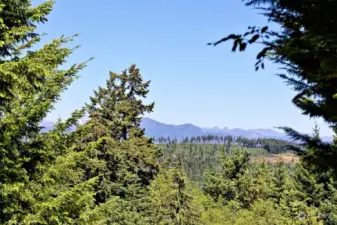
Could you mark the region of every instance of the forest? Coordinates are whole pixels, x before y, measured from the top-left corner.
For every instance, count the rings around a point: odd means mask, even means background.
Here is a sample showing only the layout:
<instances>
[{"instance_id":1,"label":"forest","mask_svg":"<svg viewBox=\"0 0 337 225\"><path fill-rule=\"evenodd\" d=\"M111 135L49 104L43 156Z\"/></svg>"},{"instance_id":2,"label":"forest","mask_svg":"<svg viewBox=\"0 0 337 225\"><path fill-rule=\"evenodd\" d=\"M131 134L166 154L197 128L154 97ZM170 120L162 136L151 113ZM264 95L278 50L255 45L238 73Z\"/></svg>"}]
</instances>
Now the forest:
<instances>
[{"instance_id":1,"label":"forest","mask_svg":"<svg viewBox=\"0 0 337 225\"><path fill-rule=\"evenodd\" d=\"M94 91L87 104L73 112L67 119L59 120L52 130L44 131L40 124L60 100L61 94L79 78L81 72L91 60L67 66L67 58L77 50L76 36L55 38L51 42L41 46L41 34L37 33L38 25L48 22L48 17L54 6L54 1L49 1L33 6L30 0L8 0L0 2L0 201L0 224L54 225L59 224L185 225L302 224L337 224L337 139L330 143L321 140L318 126L314 127L311 135L304 135L289 127L280 127L294 140L289 142L275 139L249 139L238 137L203 136L188 138L181 141L167 137L155 139L146 136L140 124L143 115L154 111L154 103L144 104L150 90L150 81L144 80L140 69L133 63L123 71L107 72L105 85L99 87ZM266 18L282 27L275 31L266 26L261 27L253 26L242 34L232 34L208 45L217 46L228 41L232 43L232 52L243 52L252 45L262 46L256 56L255 70L264 69L266 60L282 66L284 74L276 74L297 92L292 102L303 114L311 118L321 118L337 133L337 0L244 0L243 4L261 11ZM79 122L84 116L90 117L84 124ZM284 155L291 156L291 160L284 160Z\"/></svg>"}]
</instances>

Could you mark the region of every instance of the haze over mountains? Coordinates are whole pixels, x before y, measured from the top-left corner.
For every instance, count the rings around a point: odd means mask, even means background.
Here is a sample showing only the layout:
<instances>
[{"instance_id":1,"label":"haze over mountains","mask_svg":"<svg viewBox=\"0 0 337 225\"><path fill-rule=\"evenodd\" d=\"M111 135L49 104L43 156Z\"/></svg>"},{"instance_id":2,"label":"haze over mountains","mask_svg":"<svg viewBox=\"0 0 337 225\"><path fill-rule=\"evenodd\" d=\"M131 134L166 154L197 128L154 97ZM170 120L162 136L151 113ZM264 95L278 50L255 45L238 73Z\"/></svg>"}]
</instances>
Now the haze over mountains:
<instances>
[{"instance_id":1,"label":"haze over mountains","mask_svg":"<svg viewBox=\"0 0 337 225\"><path fill-rule=\"evenodd\" d=\"M144 117L141 123L141 127L145 129L146 136L158 138L159 137L168 137L180 139L187 137L208 135L231 136L237 137L239 136L251 139L260 138L272 138L286 140L291 140L280 131L276 131L271 129L246 129L248 130L237 128L230 129L228 128L220 128L216 127L210 128L203 128L192 124L188 124L177 125L167 124L154 120L150 118ZM52 129L54 122L43 122L41 125L45 131ZM322 137L323 140L328 142L332 141L332 137ZM85 122L85 118L81 122Z\"/></svg>"},{"instance_id":2,"label":"haze over mountains","mask_svg":"<svg viewBox=\"0 0 337 225\"><path fill-rule=\"evenodd\" d=\"M232 129L224 128L222 129L217 127L209 128L203 128L192 124L172 125L159 122L149 118L144 118L140 126L146 129L146 135L152 137L158 137L162 136L167 137L167 136L180 139L180 138L196 136L209 135L213 135L226 136L228 135L237 137L238 136L249 138L262 138L264 137L269 138L286 139L286 136L279 132L269 129L250 129L248 130L236 128Z\"/></svg>"}]
</instances>

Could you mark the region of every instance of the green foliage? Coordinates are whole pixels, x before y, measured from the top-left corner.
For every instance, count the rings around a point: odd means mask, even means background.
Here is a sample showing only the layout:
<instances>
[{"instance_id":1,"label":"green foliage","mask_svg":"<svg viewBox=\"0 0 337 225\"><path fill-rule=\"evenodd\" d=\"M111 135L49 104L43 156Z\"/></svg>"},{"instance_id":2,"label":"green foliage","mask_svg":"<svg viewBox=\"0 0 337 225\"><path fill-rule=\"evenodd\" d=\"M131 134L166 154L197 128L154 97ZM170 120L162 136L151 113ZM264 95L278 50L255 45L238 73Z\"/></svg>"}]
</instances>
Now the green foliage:
<instances>
[{"instance_id":1,"label":"green foliage","mask_svg":"<svg viewBox=\"0 0 337 225\"><path fill-rule=\"evenodd\" d=\"M39 133L40 129L39 124L46 115L52 108L59 97L60 93L73 81L78 70L83 68L75 66L68 70L62 71L54 71L71 52L71 51L61 47L61 45L68 42L68 39L55 40L52 44L44 46L41 50L28 55L16 62L9 62L1 64L0 67L6 67L6 70L12 70L12 73L20 74L20 90L16 91L15 97L6 107L11 110L4 113L0 122L0 151L3 167L0 173L1 180L5 181L5 186L0 188L14 191L14 194L6 193L6 199L12 204L10 199L13 195L17 195L15 188L13 189L9 186L17 187L21 186L22 182L27 182L29 178L33 173L40 162L46 160L47 155L51 152L46 152L40 147L41 141ZM44 83L40 88L33 91L34 87L26 78L26 76L34 76L34 74L43 75L47 78ZM25 70L28 66L30 70ZM16 210L20 210L19 205Z\"/></svg>"},{"instance_id":2,"label":"green foliage","mask_svg":"<svg viewBox=\"0 0 337 225\"><path fill-rule=\"evenodd\" d=\"M150 224L170 224L185 225L200 224L200 207L195 203L193 190L191 185L184 174L180 166L176 168L170 168L163 170L158 176L152 183L150 187L149 200L150 198Z\"/></svg>"},{"instance_id":3,"label":"green foliage","mask_svg":"<svg viewBox=\"0 0 337 225\"><path fill-rule=\"evenodd\" d=\"M144 130L139 127L141 120L141 115L153 111L154 103L147 105L143 104L139 98L145 98L149 91L148 88L151 81L143 82L139 69L135 65L131 65L128 70L124 71L119 75L110 71L110 77L106 83L106 88L99 87L99 90L94 92L95 97L91 97L91 104L89 106L90 117L93 123L97 123L97 126L107 128L101 130L101 135L107 135L112 137L117 140L125 140L129 138L144 137Z\"/></svg>"},{"instance_id":4,"label":"green foliage","mask_svg":"<svg viewBox=\"0 0 337 225\"><path fill-rule=\"evenodd\" d=\"M80 223L87 224L144 224L146 216L140 213L147 206L143 202L147 195L147 187L155 177L158 170L158 159L159 151L151 142L151 140L142 135L142 131L139 127L138 122L141 115L144 111L138 111L132 107L142 108L142 102L136 97L146 97L146 86L141 90L140 85L141 79L136 75L126 76L124 72L120 78L113 74L107 82L107 89L101 87L96 94L96 98L92 98L92 104L88 105L90 118L86 124L79 126L75 132L65 135L61 131L68 126L68 122L74 120L71 118L63 123L59 123L55 129L43 135L55 140L46 146L57 147L60 151L54 152L55 158L54 162L43 165L41 174L27 187L33 194L31 204L35 206L28 215L24 216L22 221L37 221L41 224L76 224ZM120 92L110 85L117 79L121 79L126 87L136 90L129 92L125 89ZM63 146L55 145L59 139L65 142ZM73 116L84 115L80 112L75 112ZM133 65L130 70L138 71ZM128 101L133 101L132 105L128 105ZM130 96L126 99L122 97L126 95ZM134 87L127 86L130 82ZM115 113L118 109L119 113Z\"/></svg>"},{"instance_id":5,"label":"green foliage","mask_svg":"<svg viewBox=\"0 0 337 225\"><path fill-rule=\"evenodd\" d=\"M265 180L271 178L268 168L265 164L253 165L257 169L248 169L249 155L245 152L239 152L231 156L224 156L222 160L222 167L220 172L210 172L206 173L206 179L204 188L204 192L209 195L212 196L215 201L220 201L226 204L231 201L237 200L243 208L249 208L254 201L258 199L265 199L268 195L268 190L271 188L267 186L272 182L268 182Z\"/></svg>"},{"instance_id":6,"label":"green foliage","mask_svg":"<svg viewBox=\"0 0 337 225\"><path fill-rule=\"evenodd\" d=\"M81 218L79 219L78 224L99 225L103 225L107 224L116 225L122 224L123 225L143 225L148 224L145 218L141 214L137 212L134 206L128 202L117 197L112 197L106 202L97 206L94 210L90 209L82 214Z\"/></svg>"},{"instance_id":7,"label":"green foliage","mask_svg":"<svg viewBox=\"0 0 337 225\"><path fill-rule=\"evenodd\" d=\"M321 215L324 210L320 208L320 203L324 202L322 197L325 193L321 186L313 176L301 170L302 166L299 164L295 166L295 170L283 164L249 163L247 153L239 152L233 155L223 157L222 161L223 165L222 169L218 172L213 171L206 173L206 177L203 192L210 197L218 204L213 211L205 212L206 217L211 213L218 213L219 208L233 219L227 224L242 224L249 221L250 224L321 224L322 220ZM334 216L326 214L325 222ZM214 223L220 223L215 220ZM287 169L291 169L292 173Z\"/></svg>"},{"instance_id":8,"label":"green foliage","mask_svg":"<svg viewBox=\"0 0 337 225\"><path fill-rule=\"evenodd\" d=\"M59 67L65 63L67 57L77 48L71 49L64 47L73 38L65 38L55 39L52 43L44 45L41 49L34 51L28 51L33 44L39 41L38 34L34 33L36 23L46 21L46 17L51 10L52 2L47 2L35 8L30 7L30 1L13 1L9 0L1 4L0 11L1 18L0 41L0 53L2 57L0 67L0 81L1 85L0 96L0 157L1 161L0 180L0 195L2 203L0 207L0 223L7 221L15 214L20 214L24 212L27 199L22 189L38 172L41 163L47 163L53 153L42 144L45 140L40 133L39 124L52 108L62 92L77 76L78 71L83 68L85 64L74 65L68 69L59 70Z\"/></svg>"},{"instance_id":9,"label":"green foliage","mask_svg":"<svg viewBox=\"0 0 337 225\"><path fill-rule=\"evenodd\" d=\"M144 98L148 92L149 82L143 83L139 70L133 64L129 69L129 74L126 70L120 75L110 72L110 77L107 81L106 88L99 87L99 91L95 91L95 97L91 97L91 104L88 105L89 111L89 121L81 129L86 131L84 136L78 139L79 147L82 148L89 144L99 142L101 143L97 150L97 158L105 162L106 167L101 171L94 171L93 176L100 174L104 175L100 184L100 189L96 197L98 202L105 202L112 195L127 197L131 195L136 199L138 191L142 192L143 186L147 186L155 176L158 170L158 158L160 154L159 150L152 143L151 139L144 137L144 131L139 127L142 114L152 111L153 104L148 105L144 105L140 98ZM91 171L92 169L86 167L86 170ZM128 190L128 187L136 188Z\"/></svg>"},{"instance_id":10,"label":"green foliage","mask_svg":"<svg viewBox=\"0 0 337 225\"><path fill-rule=\"evenodd\" d=\"M157 144L169 144L178 143L186 145L191 144L197 144L210 145L215 147L213 148L218 148L214 144L219 146L224 147L227 154L239 147L243 148L247 148L251 150L251 151L255 150L259 152L267 151L269 153L276 154L289 151L288 145L296 145L288 141L270 138L264 138L250 139L242 137L223 136L213 135L204 135L206 136L187 137L182 140L179 140L175 138L165 137L160 137L155 140Z\"/></svg>"},{"instance_id":11,"label":"green foliage","mask_svg":"<svg viewBox=\"0 0 337 225\"><path fill-rule=\"evenodd\" d=\"M252 204L249 209L243 208L240 207L237 202L230 202L226 205L220 202L216 203L211 199L204 195L198 199L198 204L203 207L202 214L202 220L203 224L215 225L248 224L316 224L323 224L321 220L314 214L317 213L317 209L309 209L307 215L311 215L304 218L297 218L290 215L283 209L277 204L270 200L265 200L259 199Z\"/></svg>"},{"instance_id":12,"label":"green foliage","mask_svg":"<svg viewBox=\"0 0 337 225\"><path fill-rule=\"evenodd\" d=\"M325 224L336 224L337 222L337 194L336 185L331 184L329 181L326 193L326 198L320 204L320 209L322 216L322 217L325 221Z\"/></svg>"},{"instance_id":13,"label":"green foliage","mask_svg":"<svg viewBox=\"0 0 337 225\"><path fill-rule=\"evenodd\" d=\"M48 2L34 8L30 7L30 1L7 1L2 4L0 39L2 44L0 48L3 59L0 65L1 78L0 107L0 148L1 164L0 177L1 201L0 224L89 224L105 223L126 224L144 224L144 216L138 213L143 208L141 201L146 197L147 187L158 171L158 150L144 134L143 130L139 128L141 114L152 111L153 105L143 105L139 97L144 98L148 92L149 82L143 83L139 71L134 65L130 67L128 75L125 70L122 75L111 74L106 89L100 88L95 97L90 105L73 113L69 119L58 122L53 130L43 133L39 125L58 100L60 95L72 82L77 76L78 71L83 68L85 64L74 65L64 71L60 69L68 56L77 48L71 49L62 47L73 39L61 37L35 51L26 51L39 40L39 35L34 33L36 23L46 21L46 16L51 10L53 2ZM80 126L77 122L88 110L91 118L85 126ZM78 127L74 133L68 130L74 126ZM115 211L108 208L115 205ZM117 79L120 83L116 84Z\"/></svg>"},{"instance_id":14,"label":"green foliage","mask_svg":"<svg viewBox=\"0 0 337 225\"><path fill-rule=\"evenodd\" d=\"M282 207L282 206L287 207L285 201L289 200L288 196L291 189L292 179L291 181L290 173L289 169L284 165L281 163L276 166L273 175L271 179L271 190L270 197L274 202Z\"/></svg>"},{"instance_id":15,"label":"green foliage","mask_svg":"<svg viewBox=\"0 0 337 225\"><path fill-rule=\"evenodd\" d=\"M226 145L220 144L203 144L187 143L181 142L183 143L176 143L158 144L158 147L163 151L163 155L159 161L167 160L175 158L179 155L181 156L183 166L187 176L189 180L195 183L200 184L204 179L204 174L206 170L211 169L218 171L221 167L220 157L225 154L229 150L232 154L240 151L244 151L249 153L251 157L256 159L260 158L273 157L273 154L268 153L267 151L261 148L250 148L243 146L237 145L237 143L233 143L228 149ZM280 149L280 153L288 150L284 147L285 149Z\"/></svg>"},{"instance_id":16,"label":"green foliage","mask_svg":"<svg viewBox=\"0 0 337 225\"><path fill-rule=\"evenodd\" d=\"M90 119L85 125L79 126L75 132L68 132L67 129L76 124L78 119L85 113L85 108L75 112L68 120L59 122L54 129L46 133L37 132L34 141L38 140L39 146L26 148L34 153L30 155L30 160L38 156L40 161L35 160L29 165L34 169L31 174L26 172L27 180L15 193L22 197L17 201L26 206L21 211L10 202L8 189L5 193L8 198L9 209L15 209L7 219L9 224L21 223L29 224L145 224L147 216L140 213L146 206L143 202L147 195L147 187L155 177L159 166L158 162L159 150L151 143L151 139L144 137L137 121L142 111L135 113L135 109L123 107L129 99L136 99L138 92L133 92L128 99L119 98L120 94L123 96L127 93L121 93L116 96L115 90L111 88L109 93L104 95L103 105L89 105ZM122 107L124 118L117 114L104 114L111 112L117 107ZM121 124L120 129L110 130L111 121ZM132 106L142 107L141 101L137 99ZM103 87L96 93L101 95L104 91ZM120 132L126 129L123 125L127 125L126 134ZM138 80L132 80L133 84L137 85ZM141 95L145 97L144 90ZM20 168L24 168L24 163Z\"/></svg>"},{"instance_id":17,"label":"green foliage","mask_svg":"<svg viewBox=\"0 0 337 225\"><path fill-rule=\"evenodd\" d=\"M294 169L294 184L295 188L297 197L301 202L305 202L307 205L312 206L318 206L321 201L323 200L324 194L324 188L323 184L317 182L315 175L311 173L307 170L300 164L297 164Z\"/></svg>"},{"instance_id":18,"label":"green foliage","mask_svg":"<svg viewBox=\"0 0 337 225\"><path fill-rule=\"evenodd\" d=\"M33 88L41 87L44 83L45 73L39 74L34 71L27 71L27 67L25 68L22 61L18 61L22 56L23 51L29 50L30 47L39 40L39 34L35 32L37 23L42 23L47 21L47 16L50 12L53 5L53 1L48 1L35 7L31 7L31 1L27 0L18 1L14 0L6 0L0 4L0 58L1 66L0 71L1 77L0 84L1 82L0 99L0 115L10 109L6 106L11 100L17 96L16 93L19 84L22 83L22 79L28 79L24 82L30 82ZM19 74L13 71L15 65L21 69ZM40 66L41 72L44 68ZM35 67L39 67L37 64Z\"/></svg>"}]
</instances>

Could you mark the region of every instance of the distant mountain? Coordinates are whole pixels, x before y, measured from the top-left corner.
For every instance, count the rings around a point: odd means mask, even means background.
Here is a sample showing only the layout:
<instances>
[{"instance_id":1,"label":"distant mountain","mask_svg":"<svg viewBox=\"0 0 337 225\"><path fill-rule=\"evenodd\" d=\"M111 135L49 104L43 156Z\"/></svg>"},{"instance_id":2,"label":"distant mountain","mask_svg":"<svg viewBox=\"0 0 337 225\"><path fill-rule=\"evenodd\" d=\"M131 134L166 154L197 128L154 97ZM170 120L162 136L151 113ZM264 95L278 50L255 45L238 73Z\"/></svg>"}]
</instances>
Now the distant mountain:
<instances>
[{"instance_id":1,"label":"distant mountain","mask_svg":"<svg viewBox=\"0 0 337 225\"><path fill-rule=\"evenodd\" d=\"M140 126L145 129L146 136L151 137L166 137L179 138L197 136L201 136L206 134L202 128L196 126L191 124L175 125L164 124L149 118L143 118L143 119Z\"/></svg>"},{"instance_id":2,"label":"distant mountain","mask_svg":"<svg viewBox=\"0 0 337 225\"><path fill-rule=\"evenodd\" d=\"M249 129L247 130L238 128L230 129L226 127L224 128L215 127L211 128L202 128L192 124L173 125L169 124L162 123L152 119L148 118L143 118L141 125L142 128L145 128L145 132L148 137L168 137L180 139L188 137L207 135L231 136L236 137L240 136L251 139L262 138L271 138L285 140L291 140L291 138L283 133L283 132L270 129ZM334 138L327 136L322 137L322 141L331 142Z\"/></svg>"},{"instance_id":3,"label":"distant mountain","mask_svg":"<svg viewBox=\"0 0 337 225\"><path fill-rule=\"evenodd\" d=\"M256 138L266 137L270 138L283 139L285 138L285 135L281 133L271 129L250 129L246 130L237 128L231 129L225 128L221 129L216 127L214 128L203 128L203 129L206 134L218 135L227 136L227 135L234 136L240 136L253 139Z\"/></svg>"},{"instance_id":4,"label":"distant mountain","mask_svg":"<svg viewBox=\"0 0 337 225\"><path fill-rule=\"evenodd\" d=\"M289 139L285 135L279 132L269 129L253 129L247 130L235 128L233 129L213 127L214 128L202 128L191 124L173 125L162 123L149 118L143 118L141 125L142 128L145 128L146 135L150 137L170 137L179 139L187 137L207 135L213 135L226 136L228 135L236 137L240 136L252 139L257 138L268 138L285 139Z\"/></svg>"},{"instance_id":5,"label":"distant mountain","mask_svg":"<svg viewBox=\"0 0 337 225\"><path fill-rule=\"evenodd\" d=\"M168 137L180 139L188 137L207 135L232 136L237 137L239 136L251 139L260 138L272 138L286 140L290 140L290 138L284 134L280 132L270 129L249 129L247 130L238 128L230 129L226 127L224 128L212 127L214 128L202 128L192 124L173 125L169 124L162 123L152 119L144 117L142 121L140 126L145 129L145 134L149 137ZM53 128L54 124L53 122L44 122L40 124L43 128L44 126L43 131L47 131ZM322 137L322 140L330 142L334 139L331 137ZM82 123L86 122L84 118L81 122Z\"/></svg>"}]
</instances>

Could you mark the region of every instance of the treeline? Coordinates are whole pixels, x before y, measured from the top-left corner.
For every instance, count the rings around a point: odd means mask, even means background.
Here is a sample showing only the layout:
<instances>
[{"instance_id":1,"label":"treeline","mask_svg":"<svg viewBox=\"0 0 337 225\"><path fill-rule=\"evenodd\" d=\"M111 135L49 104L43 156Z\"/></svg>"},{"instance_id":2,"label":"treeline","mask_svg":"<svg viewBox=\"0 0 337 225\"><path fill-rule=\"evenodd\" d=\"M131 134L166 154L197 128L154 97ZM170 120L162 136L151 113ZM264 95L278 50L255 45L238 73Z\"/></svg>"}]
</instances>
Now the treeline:
<instances>
[{"instance_id":1,"label":"treeline","mask_svg":"<svg viewBox=\"0 0 337 225\"><path fill-rule=\"evenodd\" d=\"M275 154L287 152L293 150L294 146L298 146L298 144L289 141L272 138L261 138L251 139L243 137L224 136L212 135L206 135L204 136L188 137L181 139L166 137L159 137L157 138L153 137L154 142L160 144L178 144L176 143L183 144L220 144L225 146L227 153L229 153L232 146L238 146L246 148L260 148L265 149L268 153Z\"/></svg>"}]
</instances>

